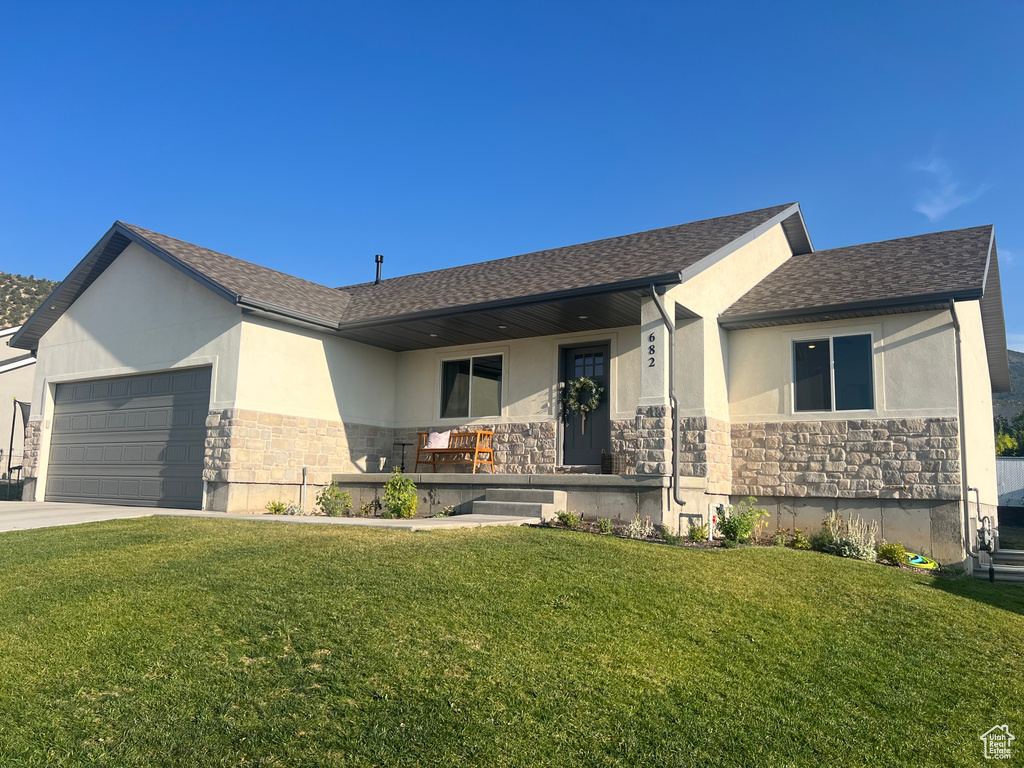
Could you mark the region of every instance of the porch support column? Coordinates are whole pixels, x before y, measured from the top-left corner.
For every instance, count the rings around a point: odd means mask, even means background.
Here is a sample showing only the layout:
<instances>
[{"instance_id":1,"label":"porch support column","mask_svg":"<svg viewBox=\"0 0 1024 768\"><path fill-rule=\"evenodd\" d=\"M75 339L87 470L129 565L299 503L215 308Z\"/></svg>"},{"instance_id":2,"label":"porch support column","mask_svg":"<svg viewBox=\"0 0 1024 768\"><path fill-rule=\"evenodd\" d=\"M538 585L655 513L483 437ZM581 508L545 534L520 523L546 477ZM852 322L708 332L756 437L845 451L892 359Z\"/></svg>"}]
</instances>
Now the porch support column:
<instances>
[{"instance_id":1,"label":"porch support column","mask_svg":"<svg viewBox=\"0 0 1024 768\"><path fill-rule=\"evenodd\" d=\"M650 297L644 297L641 304L641 342L640 371L641 387L636 422L636 470L637 474L668 475L671 471L671 425L669 416L668 357L668 332L657 306ZM674 313L674 303L667 300L667 310Z\"/></svg>"}]
</instances>

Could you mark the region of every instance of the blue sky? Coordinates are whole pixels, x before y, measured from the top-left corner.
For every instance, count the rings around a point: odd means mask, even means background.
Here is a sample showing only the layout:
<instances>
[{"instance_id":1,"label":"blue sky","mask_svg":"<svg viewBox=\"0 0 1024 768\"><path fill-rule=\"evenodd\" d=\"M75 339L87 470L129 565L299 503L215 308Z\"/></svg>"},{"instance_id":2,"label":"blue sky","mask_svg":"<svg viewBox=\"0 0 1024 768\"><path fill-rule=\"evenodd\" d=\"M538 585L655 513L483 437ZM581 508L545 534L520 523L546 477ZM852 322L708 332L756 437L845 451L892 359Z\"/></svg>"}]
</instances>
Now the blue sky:
<instances>
[{"instance_id":1,"label":"blue sky","mask_svg":"<svg viewBox=\"0 0 1024 768\"><path fill-rule=\"evenodd\" d=\"M385 274L394 275L495 258L798 200L817 249L989 223L997 227L1010 346L1024 350L1024 309L1016 299L1024 282L1024 45L1024 2L809 3L508 3L6 3L0 6L0 270L61 279L117 218L329 285L372 280L374 253L386 254Z\"/></svg>"}]
</instances>

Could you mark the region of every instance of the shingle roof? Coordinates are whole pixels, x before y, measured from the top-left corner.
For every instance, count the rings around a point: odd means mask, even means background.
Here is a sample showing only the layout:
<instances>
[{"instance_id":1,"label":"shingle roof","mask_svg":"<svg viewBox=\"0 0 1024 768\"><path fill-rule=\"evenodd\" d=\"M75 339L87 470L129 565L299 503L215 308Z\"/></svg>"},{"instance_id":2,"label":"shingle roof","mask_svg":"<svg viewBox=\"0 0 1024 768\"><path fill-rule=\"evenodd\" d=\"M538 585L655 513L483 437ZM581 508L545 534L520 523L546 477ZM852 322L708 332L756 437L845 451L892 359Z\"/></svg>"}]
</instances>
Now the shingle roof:
<instances>
[{"instance_id":1,"label":"shingle roof","mask_svg":"<svg viewBox=\"0 0 1024 768\"><path fill-rule=\"evenodd\" d=\"M463 266L385 279L380 285L365 283L339 288L352 299L344 318L346 322L391 317L435 310L614 284L629 280L659 277L675 274L729 244L783 212L793 203L753 211Z\"/></svg>"},{"instance_id":2,"label":"shingle roof","mask_svg":"<svg viewBox=\"0 0 1024 768\"><path fill-rule=\"evenodd\" d=\"M993 229L990 225L819 251L793 256L756 285L723 313L720 319L727 326L743 319L753 320L759 317L808 314L816 309L870 304L874 302L909 303L922 298L980 298L985 282L987 262Z\"/></svg>"},{"instance_id":3,"label":"shingle roof","mask_svg":"<svg viewBox=\"0 0 1024 768\"><path fill-rule=\"evenodd\" d=\"M340 321L350 300L348 295L335 289L280 272L130 224L119 222L126 229L159 248L202 275L238 296L280 306L334 321Z\"/></svg>"}]
</instances>

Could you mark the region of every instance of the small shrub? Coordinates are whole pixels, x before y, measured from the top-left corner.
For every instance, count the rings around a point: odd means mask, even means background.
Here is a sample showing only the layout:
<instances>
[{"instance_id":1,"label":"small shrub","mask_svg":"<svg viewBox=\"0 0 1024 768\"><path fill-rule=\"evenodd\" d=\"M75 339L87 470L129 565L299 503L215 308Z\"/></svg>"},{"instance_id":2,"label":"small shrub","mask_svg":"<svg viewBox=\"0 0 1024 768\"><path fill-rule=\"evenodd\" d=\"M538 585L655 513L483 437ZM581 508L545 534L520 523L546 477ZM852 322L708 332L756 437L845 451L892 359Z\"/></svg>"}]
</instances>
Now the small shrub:
<instances>
[{"instance_id":1,"label":"small shrub","mask_svg":"<svg viewBox=\"0 0 1024 768\"><path fill-rule=\"evenodd\" d=\"M390 478L385 485L383 496L384 517L391 518L412 518L416 512L418 501L415 484L409 479L404 477L400 469L395 467Z\"/></svg>"},{"instance_id":2,"label":"small shrub","mask_svg":"<svg viewBox=\"0 0 1024 768\"><path fill-rule=\"evenodd\" d=\"M373 499L361 505L359 511L360 516L375 517L381 513L382 507L380 499L376 495Z\"/></svg>"},{"instance_id":3,"label":"small shrub","mask_svg":"<svg viewBox=\"0 0 1024 768\"><path fill-rule=\"evenodd\" d=\"M756 507L756 498L751 496L734 507L728 507L718 521L718 527L725 539L741 543L748 543L753 537L756 530L758 534L763 526L762 521L770 516L765 509Z\"/></svg>"},{"instance_id":4,"label":"small shrub","mask_svg":"<svg viewBox=\"0 0 1024 768\"><path fill-rule=\"evenodd\" d=\"M610 534L613 530L613 525L611 519L607 518L599 518L597 523L599 532L603 534Z\"/></svg>"},{"instance_id":5,"label":"small shrub","mask_svg":"<svg viewBox=\"0 0 1024 768\"><path fill-rule=\"evenodd\" d=\"M577 515L574 511L561 511L557 513L557 520L564 526L571 529L577 529L582 523L582 517Z\"/></svg>"},{"instance_id":6,"label":"small shrub","mask_svg":"<svg viewBox=\"0 0 1024 768\"><path fill-rule=\"evenodd\" d=\"M877 560L899 566L905 565L909 565L909 557L902 543L896 543L888 544L884 543L878 547L877 554Z\"/></svg>"},{"instance_id":7,"label":"small shrub","mask_svg":"<svg viewBox=\"0 0 1024 768\"><path fill-rule=\"evenodd\" d=\"M707 523L695 526L691 525L686 539L691 542L698 542L707 541L709 538L709 527Z\"/></svg>"},{"instance_id":8,"label":"small shrub","mask_svg":"<svg viewBox=\"0 0 1024 768\"><path fill-rule=\"evenodd\" d=\"M307 514L303 507L298 504L293 504L288 507L283 514L291 516L304 516Z\"/></svg>"},{"instance_id":9,"label":"small shrub","mask_svg":"<svg viewBox=\"0 0 1024 768\"><path fill-rule=\"evenodd\" d=\"M739 543L736 541L730 539L726 539L722 541L721 547L727 549L735 548L739 547Z\"/></svg>"},{"instance_id":10,"label":"small shrub","mask_svg":"<svg viewBox=\"0 0 1024 768\"><path fill-rule=\"evenodd\" d=\"M273 514L281 515L286 513L289 507L289 505L281 501L271 501L266 504L266 509L268 513Z\"/></svg>"},{"instance_id":11,"label":"small shrub","mask_svg":"<svg viewBox=\"0 0 1024 768\"><path fill-rule=\"evenodd\" d=\"M435 515L435 517L449 517L454 515L456 509L454 505L450 505L444 507L441 512Z\"/></svg>"},{"instance_id":12,"label":"small shrub","mask_svg":"<svg viewBox=\"0 0 1024 768\"><path fill-rule=\"evenodd\" d=\"M812 550L822 552L828 552L834 541L832 534L827 525L823 524L822 528L812 533L808 540L809 545Z\"/></svg>"},{"instance_id":13,"label":"small shrub","mask_svg":"<svg viewBox=\"0 0 1024 768\"><path fill-rule=\"evenodd\" d=\"M323 488L316 497L317 504L325 516L348 516L352 508L351 494L346 490L342 490L338 483L333 483Z\"/></svg>"},{"instance_id":14,"label":"small shrub","mask_svg":"<svg viewBox=\"0 0 1024 768\"><path fill-rule=\"evenodd\" d=\"M789 537L787 530L779 530L770 538L774 547L786 547Z\"/></svg>"},{"instance_id":15,"label":"small shrub","mask_svg":"<svg viewBox=\"0 0 1024 768\"><path fill-rule=\"evenodd\" d=\"M679 544L685 540L685 536L676 534L672 532L666 527L663 525L659 527L659 532L662 539L667 543L673 545Z\"/></svg>"},{"instance_id":16,"label":"small shrub","mask_svg":"<svg viewBox=\"0 0 1024 768\"><path fill-rule=\"evenodd\" d=\"M638 513L625 529L626 536L632 539L647 539L653 537L655 528L651 520L650 516L646 516L642 521Z\"/></svg>"},{"instance_id":17,"label":"small shrub","mask_svg":"<svg viewBox=\"0 0 1024 768\"><path fill-rule=\"evenodd\" d=\"M789 542L788 546L795 549L803 550L807 550L811 549L811 543L803 533L802 530L798 528L794 530L792 537Z\"/></svg>"},{"instance_id":18,"label":"small shrub","mask_svg":"<svg viewBox=\"0 0 1024 768\"><path fill-rule=\"evenodd\" d=\"M957 565L944 565L940 564L938 568L938 572L953 578L958 578L966 576L967 574L966 570L961 566Z\"/></svg>"}]
</instances>

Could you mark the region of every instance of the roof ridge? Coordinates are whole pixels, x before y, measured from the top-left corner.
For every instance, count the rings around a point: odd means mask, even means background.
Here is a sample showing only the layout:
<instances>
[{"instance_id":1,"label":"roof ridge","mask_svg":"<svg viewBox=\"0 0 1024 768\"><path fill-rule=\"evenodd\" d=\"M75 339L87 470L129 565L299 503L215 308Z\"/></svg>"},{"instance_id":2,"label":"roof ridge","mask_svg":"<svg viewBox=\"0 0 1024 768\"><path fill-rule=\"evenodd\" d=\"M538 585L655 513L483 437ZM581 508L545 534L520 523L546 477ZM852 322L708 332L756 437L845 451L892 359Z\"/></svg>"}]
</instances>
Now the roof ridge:
<instances>
[{"instance_id":1,"label":"roof ridge","mask_svg":"<svg viewBox=\"0 0 1024 768\"><path fill-rule=\"evenodd\" d=\"M816 255L837 251L896 242L910 240L936 235L950 234L954 233L988 229L988 230L995 229L993 224L982 225L946 230L940 230L895 238L881 240L869 241L823 249L818 249L813 252Z\"/></svg>"},{"instance_id":2,"label":"roof ridge","mask_svg":"<svg viewBox=\"0 0 1024 768\"><path fill-rule=\"evenodd\" d=\"M595 245L638 236L675 229L681 227L697 225L718 220L776 210L780 212L797 203L791 202L782 204L719 216L712 217L660 227L651 228L634 232L565 245L546 248L498 258L406 274L383 279L381 283L409 278L424 276L466 268L493 264L550 252ZM377 285L373 280L338 287L334 290L344 291L348 289L361 288Z\"/></svg>"}]
</instances>

